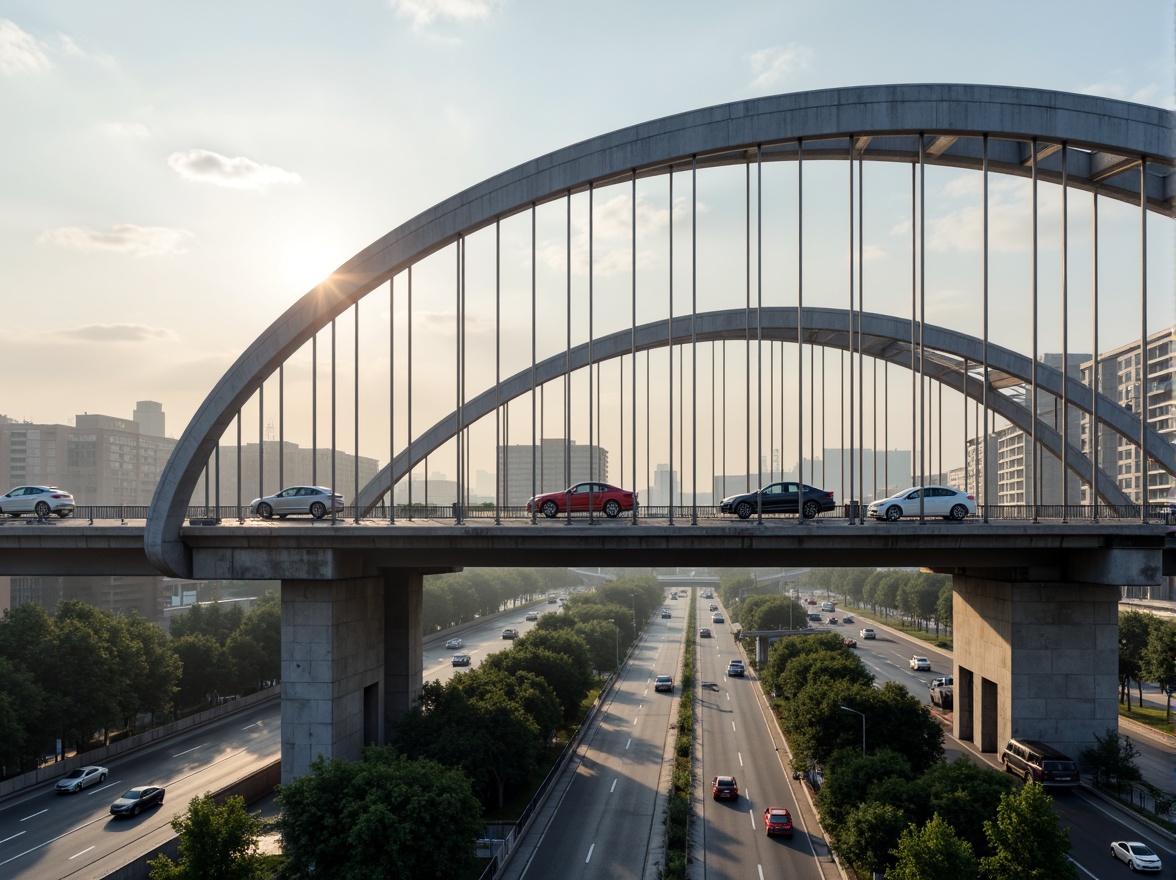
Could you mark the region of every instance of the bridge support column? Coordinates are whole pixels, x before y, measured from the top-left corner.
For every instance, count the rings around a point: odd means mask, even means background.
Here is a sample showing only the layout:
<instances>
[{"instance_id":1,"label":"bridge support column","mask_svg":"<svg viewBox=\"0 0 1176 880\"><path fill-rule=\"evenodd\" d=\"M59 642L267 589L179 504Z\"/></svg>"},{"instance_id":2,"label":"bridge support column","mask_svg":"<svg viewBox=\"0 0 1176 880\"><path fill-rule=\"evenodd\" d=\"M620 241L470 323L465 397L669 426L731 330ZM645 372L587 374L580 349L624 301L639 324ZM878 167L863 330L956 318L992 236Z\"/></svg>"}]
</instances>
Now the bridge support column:
<instances>
[{"instance_id":1,"label":"bridge support column","mask_svg":"<svg viewBox=\"0 0 1176 880\"><path fill-rule=\"evenodd\" d=\"M955 705L952 732L957 738L974 742L982 752L998 752L1011 736L1044 741L1075 757L1108 728L1117 728L1118 588L1110 585L1039 580L954 574L954 615Z\"/></svg>"},{"instance_id":2,"label":"bridge support column","mask_svg":"<svg viewBox=\"0 0 1176 880\"><path fill-rule=\"evenodd\" d=\"M385 656L383 730L388 731L398 717L412 707L419 699L423 673L423 645L422 624L423 574L413 570L392 570L384 574L384 652Z\"/></svg>"},{"instance_id":3,"label":"bridge support column","mask_svg":"<svg viewBox=\"0 0 1176 880\"><path fill-rule=\"evenodd\" d=\"M383 711L379 703L384 697L385 638L385 580L379 576L326 580L283 580L282 585L282 780L284 784L307 772L317 756L357 759L364 743L383 743ZM419 600L416 620L418 661L419 665Z\"/></svg>"}]
</instances>

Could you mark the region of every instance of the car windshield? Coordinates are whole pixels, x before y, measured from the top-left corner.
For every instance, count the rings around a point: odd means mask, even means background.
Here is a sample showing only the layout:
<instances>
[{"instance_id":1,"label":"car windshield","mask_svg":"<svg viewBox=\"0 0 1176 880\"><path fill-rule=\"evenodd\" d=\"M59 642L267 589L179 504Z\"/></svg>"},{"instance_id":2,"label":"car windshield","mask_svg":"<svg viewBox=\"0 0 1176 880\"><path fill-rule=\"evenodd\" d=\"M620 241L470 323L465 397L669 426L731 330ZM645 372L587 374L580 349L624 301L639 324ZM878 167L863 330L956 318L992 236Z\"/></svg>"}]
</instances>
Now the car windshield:
<instances>
[{"instance_id":1,"label":"car windshield","mask_svg":"<svg viewBox=\"0 0 1176 880\"><path fill-rule=\"evenodd\" d=\"M1073 762L1067 761L1052 761L1048 760L1043 762L1043 769L1047 771L1059 772L1060 771L1072 771L1076 770L1076 766Z\"/></svg>"},{"instance_id":2,"label":"car windshield","mask_svg":"<svg viewBox=\"0 0 1176 880\"><path fill-rule=\"evenodd\" d=\"M65 778L68 779L74 779L79 778L84 775L84 771L81 767L70 772Z\"/></svg>"},{"instance_id":3,"label":"car windshield","mask_svg":"<svg viewBox=\"0 0 1176 880\"><path fill-rule=\"evenodd\" d=\"M1134 855L1143 856L1154 856L1154 853L1145 845L1137 843L1132 843L1127 846Z\"/></svg>"},{"instance_id":4,"label":"car windshield","mask_svg":"<svg viewBox=\"0 0 1176 880\"><path fill-rule=\"evenodd\" d=\"M122 796L123 799L133 800L138 799L142 796L142 789L132 789L125 792Z\"/></svg>"},{"instance_id":5,"label":"car windshield","mask_svg":"<svg viewBox=\"0 0 1176 880\"><path fill-rule=\"evenodd\" d=\"M774 824L782 824L787 823L788 819L785 815L774 813L770 815L770 822Z\"/></svg>"}]
</instances>

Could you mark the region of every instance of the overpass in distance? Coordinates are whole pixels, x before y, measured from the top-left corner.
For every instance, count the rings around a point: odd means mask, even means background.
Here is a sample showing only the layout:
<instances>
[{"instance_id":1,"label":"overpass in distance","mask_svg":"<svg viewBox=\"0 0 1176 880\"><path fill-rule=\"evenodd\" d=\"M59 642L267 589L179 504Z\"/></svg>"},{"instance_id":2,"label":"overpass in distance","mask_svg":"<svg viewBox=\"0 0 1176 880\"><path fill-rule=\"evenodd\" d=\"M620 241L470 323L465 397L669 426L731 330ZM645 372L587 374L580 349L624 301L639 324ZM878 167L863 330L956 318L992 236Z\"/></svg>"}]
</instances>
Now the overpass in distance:
<instances>
[{"instance_id":1,"label":"overpass in distance","mask_svg":"<svg viewBox=\"0 0 1176 880\"><path fill-rule=\"evenodd\" d=\"M1146 407L1125 406L1094 358L1091 378L1053 368L1038 354L1037 225L1029 233L1034 254L1031 304L990 284L988 177L995 173L1030 186L1035 215L1039 184L1057 187L1065 220L1072 192L1090 193L1091 250L1099 257L1099 223L1137 230L1138 255L1101 254L1100 274L1139 278L1139 388L1152 392L1148 372L1172 369L1148 347L1148 226L1176 214L1172 112L1090 96L993 86L909 85L837 89L749 100L647 122L569 147L497 175L425 211L366 248L290 307L231 366L184 429L142 525L66 523L0 529L0 569L9 574L164 574L181 577L283 580L283 777L301 775L317 755L354 757L414 701L421 683L420 609L424 574L475 566L710 567L920 566L952 574L955 593L956 736L992 752L1012 733L1079 749L1116 720L1118 588L1160 582L1168 529L1150 518L1153 500L1121 488L1114 462L1136 461L1141 487L1170 483L1176 470L1173 429ZM827 404L849 446L847 499L867 497L866 453L909 442L914 466L900 482L925 483L944 457L943 424L982 512L977 522L860 523L853 517L719 521L694 502L612 520L521 517L506 473L497 473L493 520L469 511L470 470L485 451L517 445L561 436L568 478L571 442L610 446L620 460L620 482L653 485L651 446L682 477L669 491L692 496L738 472L749 486L785 476L750 462L794 455L801 482L817 483L813 463L837 442L826 423ZM974 270L983 281L966 317L950 327L928 279L928 167L979 177L984 232ZM284 487L284 438L300 426L311 436L318 481L354 499L353 517L308 523L245 521L242 499ZM866 283L865 186L865 165L876 177L901 171L909 207L910 238L894 255L910 278ZM989 437L997 424L1022 431L1037 475L1027 480L1023 520L998 520ZM447 521L411 519L413 478L428 473L431 461L453 461L458 502ZM713 249L698 224L700 193L740 245L707 268ZM413 352L424 310L452 317L452 349ZM595 224L605 204L630 211L627 236L598 237ZM1018 307L1034 336L990 333L990 318ZM1040 474L1049 462L1061 472L1061 505L1045 506ZM805 213L835 203L844 211L844 239ZM542 238L567 242L556 272L540 256ZM387 461L367 483L359 482L359 454ZM891 400L900 400L910 422L890 432ZM337 473L336 452L354 451L354 474ZM338 354L338 326L352 332L350 360ZM1096 353L1100 318L1095 274L1091 328ZM388 325L373 332L368 307L388 312ZM391 503L398 485L408 487L408 506ZM319 450L320 423L329 424L330 445ZM279 440L265 440L276 410ZM338 372L354 381L340 393Z\"/></svg>"}]
</instances>

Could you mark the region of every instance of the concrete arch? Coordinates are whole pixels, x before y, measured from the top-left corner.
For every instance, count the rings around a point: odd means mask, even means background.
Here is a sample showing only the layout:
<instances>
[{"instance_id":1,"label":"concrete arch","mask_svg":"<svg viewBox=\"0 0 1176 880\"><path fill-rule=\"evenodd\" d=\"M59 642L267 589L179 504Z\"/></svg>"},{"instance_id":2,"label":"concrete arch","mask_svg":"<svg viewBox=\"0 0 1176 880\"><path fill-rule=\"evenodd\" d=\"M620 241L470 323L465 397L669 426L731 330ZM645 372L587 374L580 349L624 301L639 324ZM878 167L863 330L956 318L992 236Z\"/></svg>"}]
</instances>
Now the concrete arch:
<instances>
[{"instance_id":1,"label":"concrete arch","mask_svg":"<svg viewBox=\"0 0 1176 880\"><path fill-rule=\"evenodd\" d=\"M1028 176L1030 158L1036 154L1039 179L1060 183L1060 158L1055 149L1063 143L1069 145L1068 185L1132 203L1143 200L1149 210L1172 217L1176 209L1174 114L1162 109L1083 95L1003 86L914 84L841 88L759 98L697 110L636 125L565 148L496 175L428 209L362 250L282 314L233 364L196 411L162 473L146 524L145 549L153 564L171 576L191 573L190 555L179 534L187 506L205 463L237 412L276 369L330 321L411 264L494 221L580 190L629 178L661 175L674 164L695 161L702 167L795 159L802 139L806 159L846 159L851 151L870 161L914 162L921 153L926 163L978 169L982 163L976 136L989 135L988 169L998 173ZM1153 171L1141 184L1138 169L1144 160Z\"/></svg>"},{"instance_id":2,"label":"concrete arch","mask_svg":"<svg viewBox=\"0 0 1176 880\"><path fill-rule=\"evenodd\" d=\"M497 405L502 405L570 372L636 352L690 344L692 337L701 342L746 340L749 326L753 337L762 332L763 340L797 342L797 309L786 307L763 308L758 326L755 313L741 309L716 311L674 318L672 330L665 319L607 335L591 342L591 363L588 342L548 358L504 380L463 404L460 426L456 410L434 424L389 463L360 492L355 504L369 513L394 484L458 432L492 413ZM925 356L922 366L926 375L975 401L983 401L983 380L964 372L964 360L977 369L983 356L983 340L945 328L927 324L922 328ZM912 365L910 320L865 312L861 316L862 352L906 369ZM841 309L807 308L803 310L803 343L849 351L849 312ZM990 342L987 349L990 374L1003 374L1029 383L1031 359ZM1138 445L1138 417L1100 393L1098 403L1099 421ZM995 392L988 401L992 411L1027 433L1033 429L1029 410L1008 397ZM1070 443L1066 450L1066 467L1088 483L1093 480L1092 462ZM1176 454L1159 434L1149 429L1149 448L1160 451L1155 460L1170 473L1176 473ZM1109 474L1099 472L1100 497L1106 504L1127 505L1132 503ZM1058 397L1063 392L1060 370L1037 363L1038 387ZM1071 407L1090 413L1090 388L1067 376L1066 390ZM1039 419L1036 432L1042 447L1061 459L1062 435ZM917 352L913 364L920 369Z\"/></svg>"}]
</instances>

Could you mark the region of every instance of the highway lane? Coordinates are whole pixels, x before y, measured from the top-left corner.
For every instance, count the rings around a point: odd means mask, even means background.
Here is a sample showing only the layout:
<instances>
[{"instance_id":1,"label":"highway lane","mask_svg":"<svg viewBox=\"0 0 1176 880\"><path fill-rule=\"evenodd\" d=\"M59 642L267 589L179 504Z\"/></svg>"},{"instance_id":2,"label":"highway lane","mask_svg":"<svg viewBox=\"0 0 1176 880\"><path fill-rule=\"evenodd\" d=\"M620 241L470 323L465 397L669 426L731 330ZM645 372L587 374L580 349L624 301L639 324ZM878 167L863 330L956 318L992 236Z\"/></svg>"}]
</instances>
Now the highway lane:
<instances>
[{"instance_id":1,"label":"highway lane","mask_svg":"<svg viewBox=\"0 0 1176 880\"><path fill-rule=\"evenodd\" d=\"M699 679L701 684L712 683L719 689L701 689L696 727L700 739L699 794L702 823L695 858L702 862L702 876L708 880L788 877L820 879L822 875L809 834L820 835L819 828L806 828L792 790L785 754L777 751L769 725L775 722L764 713L756 691L760 686L750 668L744 678L726 676L729 660L742 658L727 625L712 623L707 600L699 600L699 617L695 629L710 627L713 638L698 638ZM769 806L788 808L794 819L794 838L766 837L761 813ZM711 794L711 779L717 775L735 775L741 792L737 801L713 801Z\"/></svg>"},{"instance_id":2,"label":"highway lane","mask_svg":"<svg viewBox=\"0 0 1176 880\"><path fill-rule=\"evenodd\" d=\"M678 683L683 636L687 626L680 603L667 602L674 616L666 621L655 615L623 669L600 714L585 737L582 758L566 788L551 795L561 798L546 827L531 829L540 838L529 856L521 851L510 867L510 876L536 880L641 880L650 848L659 845L664 831L656 795L669 783L662 774L670 771L665 759L673 744L671 728L676 719ZM675 694L653 691L653 678L659 674L674 675Z\"/></svg>"},{"instance_id":3,"label":"highway lane","mask_svg":"<svg viewBox=\"0 0 1176 880\"><path fill-rule=\"evenodd\" d=\"M1069 828L1073 848L1071 854L1082 877L1095 880L1130 876L1129 868L1109 858L1109 843L1114 840L1143 840L1157 852L1166 866L1176 863L1176 852L1171 837L1157 834L1144 825L1085 790L1052 791L1055 808L1063 825ZM874 626L878 633L876 640L858 642L858 654L880 681L892 680L904 683L912 693L926 703L929 699L926 685L932 678L952 673L951 656L902 634L868 622L858 626ZM998 754L979 753L969 744L954 740L948 732L945 744L950 759L961 754L973 761L1003 771ZM1133 740L1157 765L1171 769L1176 763L1176 755L1162 744L1147 742L1134 735ZM933 672L914 673L906 664L913 653L928 657L932 661Z\"/></svg>"},{"instance_id":4,"label":"highway lane","mask_svg":"<svg viewBox=\"0 0 1176 880\"><path fill-rule=\"evenodd\" d=\"M278 758L280 751L280 703L272 701L108 763L109 775L105 781L72 795L56 795L52 783L37 787L0 805L0 877L18 877L24 880L103 877L107 871L157 847L172 834L169 823L173 815L184 811L189 799L263 767ZM157 784L166 786L165 804L135 817L116 820L109 815L109 805L131 786Z\"/></svg>"}]
</instances>

